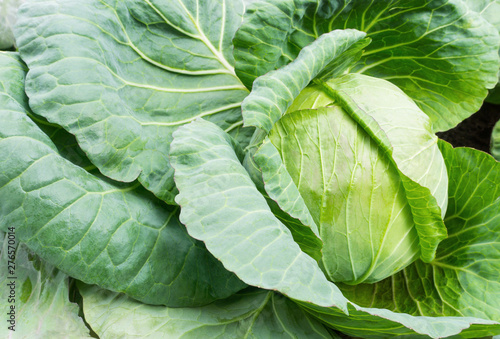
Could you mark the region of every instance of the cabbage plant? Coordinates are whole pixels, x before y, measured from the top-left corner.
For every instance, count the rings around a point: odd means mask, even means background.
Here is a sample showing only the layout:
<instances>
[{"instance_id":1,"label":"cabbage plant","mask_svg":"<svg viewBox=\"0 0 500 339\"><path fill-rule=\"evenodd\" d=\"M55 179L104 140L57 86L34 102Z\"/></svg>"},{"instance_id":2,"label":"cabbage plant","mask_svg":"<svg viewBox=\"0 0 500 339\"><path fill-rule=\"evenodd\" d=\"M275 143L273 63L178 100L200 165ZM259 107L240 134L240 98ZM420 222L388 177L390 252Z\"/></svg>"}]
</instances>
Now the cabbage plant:
<instances>
[{"instance_id":1,"label":"cabbage plant","mask_svg":"<svg viewBox=\"0 0 500 339\"><path fill-rule=\"evenodd\" d=\"M14 32L16 51L0 52L0 208L2 305L11 322L1 328L4 337L297 338L388 338L481 338L500 334L500 165L491 155L471 148L454 148L434 133L449 130L478 110L500 78L498 0L471 1L459 0L244 0L171 1L149 0L27 0L19 9Z\"/></svg>"},{"instance_id":2,"label":"cabbage plant","mask_svg":"<svg viewBox=\"0 0 500 339\"><path fill-rule=\"evenodd\" d=\"M345 75L323 84L308 87L301 92L284 117L274 125L265 143L253 155L253 159L269 173L263 175L270 197L279 203L287 204L274 195L277 190L266 180L276 170L267 166L267 157L282 158L282 176L288 176L298 192L297 198L303 201L313 220L305 225L315 228L321 245L320 265L330 281L357 284L362 282L373 283L390 276L419 258L427 262L433 261L437 245L447 234L442 218L446 213L448 182L446 167L428 118L400 89L385 81L358 75ZM428 215L423 216L419 209L425 202ZM408 139L420 141L411 145ZM374 128L363 128L364 123Z\"/></svg>"}]
</instances>

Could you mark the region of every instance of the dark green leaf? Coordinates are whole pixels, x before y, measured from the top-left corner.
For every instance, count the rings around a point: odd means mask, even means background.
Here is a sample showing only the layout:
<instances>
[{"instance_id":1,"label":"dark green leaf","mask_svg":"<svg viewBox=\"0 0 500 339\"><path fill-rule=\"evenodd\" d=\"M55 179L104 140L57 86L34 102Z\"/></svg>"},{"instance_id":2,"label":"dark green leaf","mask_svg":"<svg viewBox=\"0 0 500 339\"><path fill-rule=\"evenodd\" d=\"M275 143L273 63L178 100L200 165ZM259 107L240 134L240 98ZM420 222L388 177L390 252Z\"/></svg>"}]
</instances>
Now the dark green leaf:
<instances>
[{"instance_id":1,"label":"dark green leaf","mask_svg":"<svg viewBox=\"0 0 500 339\"><path fill-rule=\"evenodd\" d=\"M496 160L500 162L500 121L498 121L495 125L492 132L491 141L491 153Z\"/></svg>"},{"instance_id":2,"label":"dark green leaf","mask_svg":"<svg viewBox=\"0 0 500 339\"><path fill-rule=\"evenodd\" d=\"M471 10L460 0L392 0L384 1L362 0L326 0L322 1L306 0L270 0L256 2L249 7L242 25L235 37L236 72L248 87L257 77L293 61L302 49L324 33L337 29L351 28L366 32L372 43L367 47L360 61L349 71L362 73L391 81L406 92L431 119L434 131L443 131L451 128L478 110L487 94L487 89L496 86L499 66L498 49L500 43L497 30L478 14Z\"/></svg>"}]
</instances>

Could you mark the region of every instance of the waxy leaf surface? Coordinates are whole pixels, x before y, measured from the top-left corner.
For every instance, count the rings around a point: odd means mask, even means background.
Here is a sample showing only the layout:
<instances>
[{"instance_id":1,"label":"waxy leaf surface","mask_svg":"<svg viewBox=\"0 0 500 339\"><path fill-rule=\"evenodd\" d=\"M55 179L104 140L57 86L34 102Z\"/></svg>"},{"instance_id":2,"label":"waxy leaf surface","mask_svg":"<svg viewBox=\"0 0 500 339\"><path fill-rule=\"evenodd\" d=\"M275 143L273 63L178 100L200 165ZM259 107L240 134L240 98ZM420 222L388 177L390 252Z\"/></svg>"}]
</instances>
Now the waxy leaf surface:
<instances>
[{"instance_id":1,"label":"waxy leaf surface","mask_svg":"<svg viewBox=\"0 0 500 339\"><path fill-rule=\"evenodd\" d=\"M3 245L0 254L0 263L2 268L0 272L1 294L0 306L5 316L4 324L0 328L0 335L5 338L91 338L88 329L79 315L78 305L69 301L69 277L46 262L41 260L23 244L19 244L17 240L15 223L6 229L7 233L0 231L0 241ZM9 322L10 318L9 312L13 313L13 322ZM16 307L12 312L12 306ZM11 325L14 331L10 330Z\"/></svg>"},{"instance_id":2,"label":"waxy leaf surface","mask_svg":"<svg viewBox=\"0 0 500 339\"><path fill-rule=\"evenodd\" d=\"M397 87L386 81L358 74L350 74L328 81L324 88L351 116L390 158L399 171L409 205L412 211L415 226L419 236L422 260L427 262L433 260L438 243L448 235L442 219L446 213L448 184L446 167L441 154L437 145L437 138L432 132L428 118L411 99Z\"/></svg>"},{"instance_id":3,"label":"waxy leaf surface","mask_svg":"<svg viewBox=\"0 0 500 339\"><path fill-rule=\"evenodd\" d=\"M162 199L171 204L176 193L168 157L171 134L176 128L199 117L203 117L245 138L239 131L241 124L240 102L249 93L234 74L231 40L240 22L244 7L242 1L220 1L198 2L179 0L165 2L153 0L110 1L82 0L77 4L61 0L41 1L32 0L21 7L15 33L22 57L30 69L26 82L26 91L30 99L30 105L34 112L63 127L76 136L81 147L103 174L115 180L130 182L138 178L142 185Z\"/></svg>"},{"instance_id":4,"label":"waxy leaf surface","mask_svg":"<svg viewBox=\"0 0 500 339\"><path fill-rule=\"evenodd\" d=\"M174 134L174 140L171 146L171 159L175 172L175 180L180 192L176 199L181 208L181 220L186 226L190 235L197 239L204 241L209 251L224 264L227 269L233 272L247 284L266 289L276 290L291 298L326 306L334 306L344 309L347 302L339 292L335 285L326 280L316 261L302 251L287 228L274 216L267 204L265 199L257 189L242 165L233 148L234 141L222 130L214 124L200 119L177 130Z\"/></svg>"},{"instance_id":5,"label":"waxy leaf surface","mask_svg":"<svg viewBox=\"0 0 500 339\"><path fill-rule=\"evenodd\" d=\"M18 240L25 243L44 260L77 279L122 292L145 302L178 306L205 304L219 298L225 298L245 286L231 273L226 271L222 266L206 249L203 244L189 237L184 227L178 220L178 208L166 205L136 183L132 184L115 183L90 173L61 156L53 143L28 116L29 110L24 101L18 101L16 91L23 88L23 80L15 77L4 81L0 90L0 198L0 222L3 232L9 225L15 225ZM0 56L0 73L12 68L16 73L23 65L11 54L2 54Z\"/></svg>"},{"instance_id":6,"label":"waxy leaf surface","mask_svg":"<svg viewBox=\"0 0 500 339\"><path fill-rule=\"evenodd\" d=\"M122 337L137 336L144 338L251 338L259 339L264 338L315 338L339 338L330 335L323 325L308 314L290 300L275 292L251 288L242 291L226 299L217 301L209 305L196 308L172 308L142 304L123 295L93 287L80 284L80 290L83 296L83 305L86 319L92 328L102 339Z\"/></svg>"},{"instance_id":7,"label":"waxy leaf surface","mask_svg":"<svg viewBox=\"0 0 500 339\"><path fill-rule=\"evenodd\" d=\"M267 73L255 81L250 95L243 101L242 109L245 126L254 126L269 132L276 121L278 121L302 90L332 63L338 58L342 58L344 52L357 43L361 43L364 47L369 41L363 40L365 33L354 30L336 30L320 37L309 46L305 47L293 62L277 71Z\"/></svg>"},{"instance_id":8,"label":"waxy leaf surface","mask_svg":"<svg viewBox=\"0 0 500 339\"><path fill-rule=\"evenodd\" d=\"M498 56L499 36L497 30L476 12L470 10L462 0L394 0L384 1L362 0L294 0L268 0L256 2L249 6L245 19L234 40L236 65L236 72L249 89L256 78L293 61L302 49L318 38L322 34L337 29L355 29L365 32L372 41L357 64L351 68L350 72L361 73L391 81L408 94L431 119L434 131L448 130L478 110L487 94L487 89L494 87L498 80L499 61Z\"/></svg>"},{"instance_id":9,"label":"waxy leaf surface","mask_svg":"<svg viewBox=\"0 0 500 339\"><path fill-rule=\"evenodd\" d=\"M449 173L450 182L448 210L445 221L450 236L439 245L435 261L428 264L418 261L390 278L376 284L362 284L355 286L340 285L341 289L350 300L364 307L384 309L417 316L451 317L473 317L492 320L498 323L479 328L474 327L461 334L466 338L479 338L500 333L500 312L498 306L500 302L500 182L500 164L487 154L468 148L453 148L445 142L440 142L440 148L443 153Z\"/></svg>"}]
</instances>

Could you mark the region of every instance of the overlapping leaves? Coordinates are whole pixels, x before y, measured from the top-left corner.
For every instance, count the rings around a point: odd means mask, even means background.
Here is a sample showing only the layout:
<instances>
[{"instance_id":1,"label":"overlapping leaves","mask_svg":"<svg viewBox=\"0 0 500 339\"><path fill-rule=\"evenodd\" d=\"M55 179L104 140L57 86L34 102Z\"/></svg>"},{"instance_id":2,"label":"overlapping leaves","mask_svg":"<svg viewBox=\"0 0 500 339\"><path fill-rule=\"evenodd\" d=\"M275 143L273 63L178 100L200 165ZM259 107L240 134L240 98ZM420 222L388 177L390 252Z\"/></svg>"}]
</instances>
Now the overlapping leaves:
<instances>
[{"instance_id":1,"label":"overlapping leaves","mask_svg":"<svg viewBox=\"0 0 500 339\"><path fill-rule=\"evenodd\" d=\"M435 131L448 130L478 110L487 94L486 88L492 88L497 83L499 38L497 30L478 14L472 11L460 0L439 0L435 1L419 0L404 1L400 0L381 1L361 0L317 0L284 1L272 0L258 2L250 6L244 21L235 38L236 71L246 85L250 88L255 78L295 60L300 50L324 33L337 29L351 28L366 32L373 42L366 48L361 60L349 71L362 73L391 81L408 94L431 119Z\"/></svg>"},{"instance_id":2,"label":"overlapping leaves","mask_svg":"<svg viewBox=\"0 0 500 339\"><path fill-rule=\"evenodd\" d=\"M225 1L87 0L80 2L30 0L23 8L16 33L21 52L30 69L26 85L32 108L44 118L30 112L24 92L25 67L16 54L0 54L0 194L4 197L0 209L0 222L4 228L13 223L23 244L18 253L31 272L21 292L67 292L67 276L53 268L53 264L80 280L125 293L145 302L175 306L197 306L223 298L207 306L176 309L142 304L122 295L81 284L85 316L101 337L137 335L163 336L300 337L336 337L326 325L354 336L379 338L396 335L441 337L460 333L464 337L479 337L500 333L498 308L499 296L499 188L498 163L483 153L441 146L450 174L450 207L445 218L450 237L442 242L433 261L436 244L445 236L438 207L444 208L447 195L419 175L444 169L408 165L401 171L413 209L425 212L415 222L426 224L420 238L426 264L419 261L381 283L341 288L353 303L349 303L334 284L327 281L318 265L323 251L317 225L276 147L258 131L246 157L255 161L257 173L246 173L241 148L226 132L247 144L250 132L242 128L240 107L254 79L281 66L293 63L254 82L254 90L243 106L246 123L270 131L298 95L314 78L338 76L345 70L390 80L404 91L432 118L434 131L447 129L477 110L488 89L496 82L498 33L480 16L499 1L434 0L386 1L356 0ZM331 99L345 108L398 165L420 158L427 151L402 142L393 147L398 128L376 129L386 123L381 114L371 125L372 107L364 106L357 96L383 98L390 90L378 94L372 78L346 76L330 81ZM173 166L180 191L181 218L193 236L204 241L216 260L202 242L190 238L178 218L178 208L168 207L140 186L140 184L168 203L174 204ZM76 331L86 335L72 305L59 295L53 298L67 313L60 323L77 324ZM236 73L233 68L232 39L241 19L244 5L253 3L235 40ZM40 254L45 270L32 270L31 249ZM46 273L54 273L53 285L32 284ZM94 171L90 160L109 178L136 184L115 183ZM246 283L274 291L251 288L229 296L244 287ZM250 178L264 181L260 193ZM413 122L406 122L405 132L410 135ZM75 135L80 146L58 124ZM363 92L364 85L374 88L373 93Z\"/></svg>"},{"instance_id":3,"label":"overlapping leaves","mask_svg":"<svg viewBox=\"0 0 500 339\"><path fill-rule=\"evenodd\" d=\"M13 314L12 322L7 321L0 329L0 335L5 338L10 338L9 332L14 333L17 338L71 337L90 338L89 332L79 314L78 306L69 301L69 277L35 255L23 244L19 244L16 240L16 226L11 226L5 233L0 230L0 241L3 245L0 254L0 262L3 269L0 273L0 282L2 286L2 291L0 305L7 316L6 320L11 320L9 312ZM11 327L16 330L11 332L7 327Z\"/></svg>"},{"instance_id":4,"label":"overlapping leaves","mask_svg":"<svg viewBox=\"0 0 500 339\"><path fill-rule=\"evenodd\" d=\"M331 334L321 323L302 310L290 300L274 292L250 288L240 292L224 300L215 302L207 306L196 308L171 308L141 304L122 295L93 287L80 285L80 289L84 299L83 306L86 318L90 325L102 339L132 336L136 335L142 338L156 338L163 337L168 338L272 338L339 338L335 334Z\"/></svg>"},{"instance_id":5,"label":"overlapping leaves","mask_svg":"<svg viewBox=\"0 0 500 339\"><path fill-rule=\"evenodd\" d=\"M14 54L0 54L0 69L3 86L0 90L0 152L0 196L5 197L0 207L0 222L3 230L10 225L16 225L18 240L25 243L45 260L73 277L117 291L121 291L145 302L178 306L203 304L230 295L245 286L234 275L226 271L201 243L189 237L178 219L178 208L166 205L136 183L132 184L115 183L101 177L93 175L62 157L53 143L28 116L29 111L25 99L20 101L23 85L23 66Z\"/></svg>"},{"instance_id":6,"label":"overlapping leaves","mask_svg":"<svg viewBox=\"0 0 500 339\"><path fill-rule=\"evenodd\" d=\"M477 317L496 321L500 320L498 305L500 301L499 267L500 263L500 164L487 154L468 148L454 148L442 141L439 146L445 157L450 178L449 207L445 220L449 235L439 246L435 260L427 265L418 261L401 272L377 284L363 284L355 286L340 286L344 293L352 301L365 307L386 309L401 313L423 316ZM500 333L500 324L479 329L472 329L465 332L463 337L476 338Z\"/></svg>"},{"instance_id":7,"label":"overlapping leaves","mask_svg":"<svg viewBox=\"0 0 500 339\"><path fill-rule=\"evenodd\" d=\"M176 192L168 157L171 134L175 128L202 116L244 139L246 134L240 133L241 123L240 104L248 92L234 73L231 40L241 20L244 4L240 1L226 1L194 2L177 0L166 3L161 1L85 0L77 4L65 1L41 1L31 0L20 9L16 35L22 57L29 67L26 88L34 112L63 127L76 136L81 147L103 174L116 180L131 182L137 178L145 187L164 200L171 203Z\"/></svg>"},{"instance_id":8,"label":"overlapping leaves","mask_svg":"<svg viewBox=\"0 0 500 339\"><path fill-rule=\"evenodd\" d=\"M301 91L314 79L327 69L329 65L334 64L337 60L345 58L345 54L351 49L357 50L367 45L369 41L363 40L365 33L354 30L338 30L325 34L303 49L294 62L277 71L267 73L254 82L251 94L244 100L242 108L245 125L254 126L269 132L274 124L284 113ZM347 58L351 62L357 61Z\"/></svg>"},{"instance_id":9,"label":"overlapping leaves","mask_svg":"<svg viewBox=\"0 0 500 339\"><path fill-rule=\"evenodd\" d=\"M198 120L179 129L174 134L174 140L171 146L171 159L175 172L175 180L180 192L176 199L181 207L181 220L186 226L190 235L204 242L211 253L222 262L227 269L233 272L247 284L267 289L276 290L291 298L326 306L335 306L344 310L347 302L332 283L328 282L315 261L302 251L294 241L290 232L273 214L240 162L233 148L234 143L229 135L212 123L202 120Z\"/></svg>"},{"instance_id":10,"label":"overlapping leaves","mask_svg":"<svg viewBox=\"0 0 500 339\"><path fill-rule=\"evenodd\" d=\"M429 121L423 112L398 88L383 80L356 74L351 74L330 81L323 87L338 101L340 106L348 112L353 120L373 139L380 149L384 150L390 156L400 175L405 191L408 203L411 208L415 225L419 236L422 260L427 262L433 260L438 243L445 238L447 234L442 218L446 213L448 183L445 164L437 146L437 137L432 134ZM410 144L407 140L414 140Z\"/></svg>"},{"instance_id":11,"label":"overlapping leaves","mask_svg":"<svg viewBox=\"0 0 500 339\"><path fill-rule=\"evenodd\" d=\"M23 1L24 0L5 0L0 3L0 50L10 49L14 46L15 42L13 31L12 33L13 26L16 20L16 13L18 8Z\"/></svg>"}]
</instances>

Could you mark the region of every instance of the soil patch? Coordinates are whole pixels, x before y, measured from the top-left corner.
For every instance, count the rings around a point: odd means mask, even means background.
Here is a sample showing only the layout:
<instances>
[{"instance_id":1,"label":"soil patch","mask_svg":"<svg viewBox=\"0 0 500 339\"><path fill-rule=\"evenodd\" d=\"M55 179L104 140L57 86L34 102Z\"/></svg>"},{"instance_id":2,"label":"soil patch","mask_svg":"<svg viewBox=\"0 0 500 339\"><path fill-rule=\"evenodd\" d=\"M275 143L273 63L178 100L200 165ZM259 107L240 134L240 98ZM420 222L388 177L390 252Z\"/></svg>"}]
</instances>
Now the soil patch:
<instances>
[{"instance_id":1,"label":"soil patch","mask_svg":"<svg viewBox=\"0 0 500 339\"><path fill-rule=\"evenodd\" d=\"M500 118L500 105L496 105L488 103L484 103L481 109L470 117L462 122L454 128L448 131L437 133L438 137L450 143L455 147L461 147L465 146L477 149L485 152L490 153L490 142L492 130L495 124Z\"/></svg>"}]
</instances>

